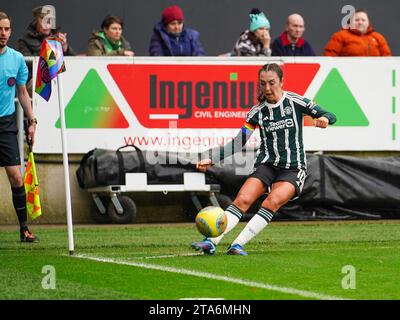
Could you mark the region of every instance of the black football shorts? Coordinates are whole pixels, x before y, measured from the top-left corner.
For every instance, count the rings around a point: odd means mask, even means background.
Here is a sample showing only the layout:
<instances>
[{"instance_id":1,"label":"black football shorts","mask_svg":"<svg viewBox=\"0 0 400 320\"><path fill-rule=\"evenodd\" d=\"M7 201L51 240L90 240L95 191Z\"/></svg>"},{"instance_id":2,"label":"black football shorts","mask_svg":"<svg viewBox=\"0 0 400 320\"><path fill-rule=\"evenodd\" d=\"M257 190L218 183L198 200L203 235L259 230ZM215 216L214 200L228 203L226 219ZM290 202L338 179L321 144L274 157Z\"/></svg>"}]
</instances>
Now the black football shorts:
<instances>
[{"instance_id":1,"label":"black football shorts","mask_svg":"<svg viewBox=\"0 0 400 320\"><path fill-rule=\"evenodd\" d=\"M304 186L305 179L307 174L305 169L285 169L272 166L265 164L260 164L255 170L249 177L257 178L263 182L266 187L267 192L269 193L271 189L272 183L280 181L285 181L290 183L295 186L296 194L292 200L297 199L300 195Z\"/></svg>"},{"instance_id":2,"label":"black football shorts","mask_svg":"<svg viewBox=\"0 0 400 320\"><path fill-rule=\"evenodd\" d=\"M3 167L20 165L20 158L18 142L17 138L17 134L13 132L0 132L0 167Z\"/></svg>"}]
</instances>

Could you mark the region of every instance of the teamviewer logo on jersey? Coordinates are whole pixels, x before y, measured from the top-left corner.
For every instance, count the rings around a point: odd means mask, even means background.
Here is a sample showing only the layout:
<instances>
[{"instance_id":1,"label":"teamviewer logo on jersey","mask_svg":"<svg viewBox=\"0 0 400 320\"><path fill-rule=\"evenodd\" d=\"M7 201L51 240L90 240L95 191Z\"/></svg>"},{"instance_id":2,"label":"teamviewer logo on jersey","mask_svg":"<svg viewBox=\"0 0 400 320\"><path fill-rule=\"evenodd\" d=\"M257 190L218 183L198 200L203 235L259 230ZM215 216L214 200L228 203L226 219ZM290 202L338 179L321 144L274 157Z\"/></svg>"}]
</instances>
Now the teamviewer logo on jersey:
<instances>
[{"instance_id":1,"label":"teamviewer logo on jersey","mask_svg":"<svg viewBox=\"0 0 400 320\"><path fill-rule=\"evenodd\" d=\"M268 132L272 132L281 130L289 128L294 126L293 120L291 119L286 119L284 120L280 120L275 122L271 122L269 125L265 130Z\"/></svg>"}]
</instances>

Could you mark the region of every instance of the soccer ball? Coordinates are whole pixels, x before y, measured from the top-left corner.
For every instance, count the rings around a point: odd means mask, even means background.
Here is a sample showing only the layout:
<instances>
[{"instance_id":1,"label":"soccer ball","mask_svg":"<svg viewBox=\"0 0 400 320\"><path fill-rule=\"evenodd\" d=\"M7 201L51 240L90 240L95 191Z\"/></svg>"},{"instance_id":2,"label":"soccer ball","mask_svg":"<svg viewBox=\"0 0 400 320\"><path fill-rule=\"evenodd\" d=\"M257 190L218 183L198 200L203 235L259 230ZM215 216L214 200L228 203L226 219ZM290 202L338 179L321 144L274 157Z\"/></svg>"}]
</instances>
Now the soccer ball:
<instances>
[{"instance_id":1,"label":"soccer ball","mask_svg":"<svg viewBox=\"0 0 400 320\"><path fill-rule=\"evenodd\" d=\"M221 207L209 206L202 209L197 215L195 219L196 226L199 232L205 236L213 238L213 237L217 237L222 234L225 230L227 226L227 219L224 211Z\"/></svg>"}]
</instances>

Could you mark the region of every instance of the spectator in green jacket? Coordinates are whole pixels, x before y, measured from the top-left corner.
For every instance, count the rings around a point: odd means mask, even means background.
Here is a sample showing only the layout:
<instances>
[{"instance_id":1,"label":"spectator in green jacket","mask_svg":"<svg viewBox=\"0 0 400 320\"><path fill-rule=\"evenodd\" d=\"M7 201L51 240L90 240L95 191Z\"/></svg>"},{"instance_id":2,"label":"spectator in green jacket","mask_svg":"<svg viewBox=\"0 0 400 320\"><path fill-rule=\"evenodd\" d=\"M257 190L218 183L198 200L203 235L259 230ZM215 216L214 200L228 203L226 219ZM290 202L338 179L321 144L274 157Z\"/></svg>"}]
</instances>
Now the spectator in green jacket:
<instances>
[{"instance_id":1,"label":"spectator in green jacket","mask_svg":"<svg viewBox=\"0 0 400 320\"><path fill-rule=\"evenodd\" d=\"M107 15L104 19L101 25L102 31L94 32L88 42L87 55L90 56L134 56L134 52L132 51L129 43L122 35L124 25L122 20L118 16Z\"/></svg>"}]
</instances>

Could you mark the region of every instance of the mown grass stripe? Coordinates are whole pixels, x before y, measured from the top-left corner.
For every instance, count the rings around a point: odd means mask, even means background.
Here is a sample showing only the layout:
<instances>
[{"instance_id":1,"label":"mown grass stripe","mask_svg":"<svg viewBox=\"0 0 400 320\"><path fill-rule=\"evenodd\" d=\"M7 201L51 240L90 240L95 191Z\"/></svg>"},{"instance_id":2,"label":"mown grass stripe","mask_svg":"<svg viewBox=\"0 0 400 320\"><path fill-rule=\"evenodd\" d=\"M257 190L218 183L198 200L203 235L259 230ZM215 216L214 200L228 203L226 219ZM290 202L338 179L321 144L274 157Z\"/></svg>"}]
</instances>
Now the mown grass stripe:
<instances>
[{"instance_id":1,"label":"mown grass stripe","mask_svg":"<svg viewBox=\"0 0 400 320\"><path fill-rule=\"evenodd\" d=\"M321 294L316 292L306 291L288 287L284 287L243 279L230 277L204 272L200 272L192 270L164 266L139 262L125 261L123 260L79 254L74 256L74 258L85 259L99 262L130 266L161 271L174 273L210 279L222 281L246 286L259 288L289 294L300 296L306 298L311 298L321 300L345 300L345 298Z\"/></svg>"}]
</instances>

